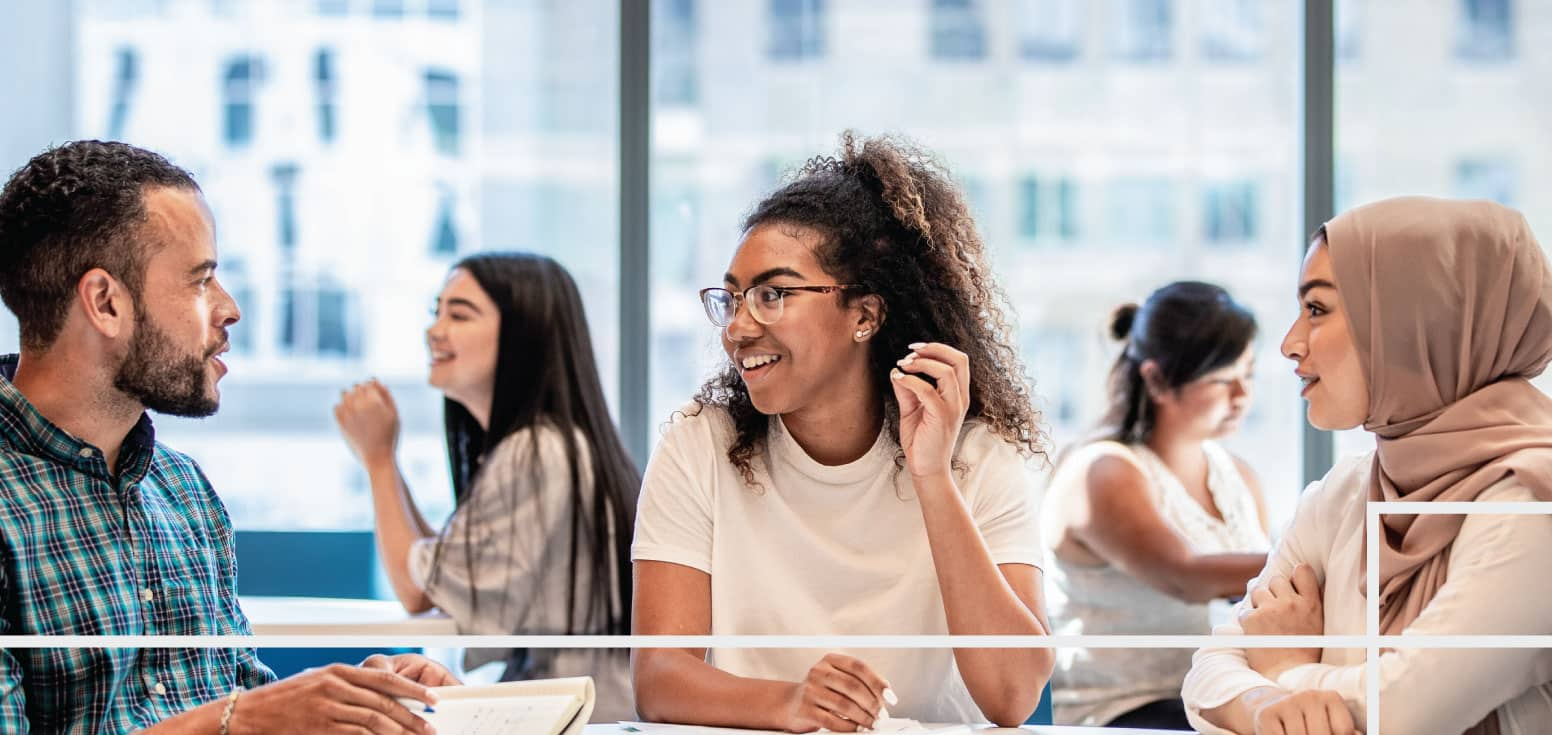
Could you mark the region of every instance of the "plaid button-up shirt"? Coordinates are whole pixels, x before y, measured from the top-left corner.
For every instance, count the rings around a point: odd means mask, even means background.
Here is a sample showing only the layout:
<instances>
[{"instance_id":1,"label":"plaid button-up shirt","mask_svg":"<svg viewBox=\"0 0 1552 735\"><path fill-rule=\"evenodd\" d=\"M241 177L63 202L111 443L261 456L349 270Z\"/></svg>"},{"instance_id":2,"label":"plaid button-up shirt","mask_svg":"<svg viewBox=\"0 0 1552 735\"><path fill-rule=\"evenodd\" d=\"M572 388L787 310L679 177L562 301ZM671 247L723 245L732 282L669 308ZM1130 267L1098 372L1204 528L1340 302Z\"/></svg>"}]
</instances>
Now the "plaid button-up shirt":
<instances>
[{"instance_id":1,"label":"plaid button-up shirt","mask_svg":"<svg viewBox=\"0 0 1552 735\"><path fill-rule=\"evenodd\" d=\"M17 357L0 357L0 635L248 635L252 631L237 602L233 532L226 510L193 460L156 443L150 419L143 416L124 441L116 477L100 450L69 435L42 416L12 384ZM275 679L251 649L81 649L14 649L0 649L0 733L127 733L227 695L235 686L256 687Z\"/></svg>"}]
</instances>

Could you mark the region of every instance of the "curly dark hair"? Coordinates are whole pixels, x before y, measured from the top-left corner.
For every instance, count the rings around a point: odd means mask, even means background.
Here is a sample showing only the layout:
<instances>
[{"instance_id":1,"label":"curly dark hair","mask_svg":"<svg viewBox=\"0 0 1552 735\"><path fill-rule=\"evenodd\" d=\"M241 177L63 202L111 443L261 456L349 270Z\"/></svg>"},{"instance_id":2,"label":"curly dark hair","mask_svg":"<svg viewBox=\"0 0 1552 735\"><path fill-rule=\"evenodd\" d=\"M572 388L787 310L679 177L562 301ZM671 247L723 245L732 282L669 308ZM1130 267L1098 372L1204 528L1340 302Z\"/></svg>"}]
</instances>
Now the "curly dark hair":
<instances>
[{"instance_id":1,"label":"curly dark hair","mask_svg":"<svg viewBox=\"0 0 1552 735\"><path fill-rule=\"evenodd\" d=\"M62 329L75 286L83 274L94 268L102 268L124 283L137 300L143 288L148 248L138 235L147 215L143 194L152 186L199 190L191 174L155 153L123 143L88 140L67 143L42 152L12 174L0 194L0 298L19 320L22 347L31 350L46 350Z\"/></svg>"},{"instance_id":2,"label":"curly dark hair","mask_svg":"<svg viewBox=\"0 0 1552 735\"><path fill-rule=\"evenodd\" d=\"M760 202L744 222L745 233L760 225L799 226L819 233L817 256L825 271L842 282L862 285L841 293L847 304L872 293L884 301L883 318L871 343L870 362L875 389L884 397L886 429L898 445L900 412L889 379L890 370L912 342L931 341L952 346L968 354L971 377L967 419L976 418L1026 456L1045 456L1047 439L1025 378L1025 369L1012 343L1005 298L986 262L983 244L964 197L943 165L914 143L894 136L861 138L850 130L842 134L840 155L810 158L791 181ZM751 461L763 448L769 419L755 408L740 375L730 361L693 398L698 407L721 407L731 416L737 435L726 455L748 485L757 486Z\"/></svg>"}]
</instances>

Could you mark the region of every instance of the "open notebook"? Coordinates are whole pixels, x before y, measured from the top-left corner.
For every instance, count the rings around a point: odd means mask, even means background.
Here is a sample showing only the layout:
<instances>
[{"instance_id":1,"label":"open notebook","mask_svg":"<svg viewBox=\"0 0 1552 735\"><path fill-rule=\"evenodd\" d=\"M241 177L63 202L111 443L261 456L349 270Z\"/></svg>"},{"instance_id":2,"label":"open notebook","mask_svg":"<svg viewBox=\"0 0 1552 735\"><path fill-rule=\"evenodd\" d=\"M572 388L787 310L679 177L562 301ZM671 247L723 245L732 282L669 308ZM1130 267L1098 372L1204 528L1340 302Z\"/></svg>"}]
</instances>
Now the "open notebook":
<instances>
[{"instance_id":1,"label":"open notebook","mask_svg":"<svg viewBox=\"0 0 1552 735\"><path fill-rule=\"evenodd\" d=\"M506 735L513 732L528 735L580 735L593 710L596 697L593 680L589 677L508 682L484 686L458 686L433 688L439 698L438 704L427 712L421 703L409 703L410 709L432 723L439 735Z\"/></svg>"}]
</instances>

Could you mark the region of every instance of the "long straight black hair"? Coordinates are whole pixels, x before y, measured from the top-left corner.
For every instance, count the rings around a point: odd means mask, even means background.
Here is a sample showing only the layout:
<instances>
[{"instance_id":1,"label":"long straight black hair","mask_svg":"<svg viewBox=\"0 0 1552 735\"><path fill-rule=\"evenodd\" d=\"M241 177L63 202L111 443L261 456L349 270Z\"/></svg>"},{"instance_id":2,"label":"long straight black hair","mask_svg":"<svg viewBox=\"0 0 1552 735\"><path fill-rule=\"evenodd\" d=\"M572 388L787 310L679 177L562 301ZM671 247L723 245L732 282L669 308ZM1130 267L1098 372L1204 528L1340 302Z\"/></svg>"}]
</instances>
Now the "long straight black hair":
<instances>
[{"instance_id":1,"label":"long straight black hair","mask_svg":"<svg viewBox=\"0 0 1552 735\"><path fill-rule=\"evenodd\" d=\"M487 431L464 406L450 399L444 402L445 431L455 498L463 511L476 475L492 450L512 433L544 423L557 430L565 442L570 476L567 520L570 538L567 633L625 634L630 632L631 589L630 542L641 476L621 441L607 409L580 294L572 277L559 263L546 256L524 253L490 253L467 256L453 267L468 272L498 308L500 319L494 387ZM580 601L584 630L576 631L579 552L584 547L594 568L588 576L587 600ZM591 487L582 487L577 434L586 441L592 477ZM539 439L534 437L528 469L535 488L540 487ZM464 560L473 579L472 549ZM442 563L439 546L432 572ZM538 591L510 590L509 596Z\"/></svg>"}]
</instances>

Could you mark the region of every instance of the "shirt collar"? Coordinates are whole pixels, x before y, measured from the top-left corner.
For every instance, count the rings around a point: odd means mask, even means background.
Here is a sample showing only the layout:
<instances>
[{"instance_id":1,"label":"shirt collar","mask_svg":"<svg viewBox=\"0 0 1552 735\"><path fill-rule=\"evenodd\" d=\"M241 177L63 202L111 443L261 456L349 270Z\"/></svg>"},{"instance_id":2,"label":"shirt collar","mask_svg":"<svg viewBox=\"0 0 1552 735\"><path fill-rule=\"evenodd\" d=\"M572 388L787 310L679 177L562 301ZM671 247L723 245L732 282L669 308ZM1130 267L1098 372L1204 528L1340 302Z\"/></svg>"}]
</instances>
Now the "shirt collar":
<instances>
[{"instance_id":1,"label":"shirt collar","mask_svg":"<svg viewBox=\"0 0 1552 735\"><path fill-rule=\"evenodd\" d=\"M95 475L111 477L100 449L75 437L52 423L38 411L12 382L19 362L19 356L15 354L0 355L0 445L6 445L25 453L48 458ZM154 428L150 417L144 413L126 436L120 452L120 475L142 475L155 442Z\"/></svg>"}]
</instances>

